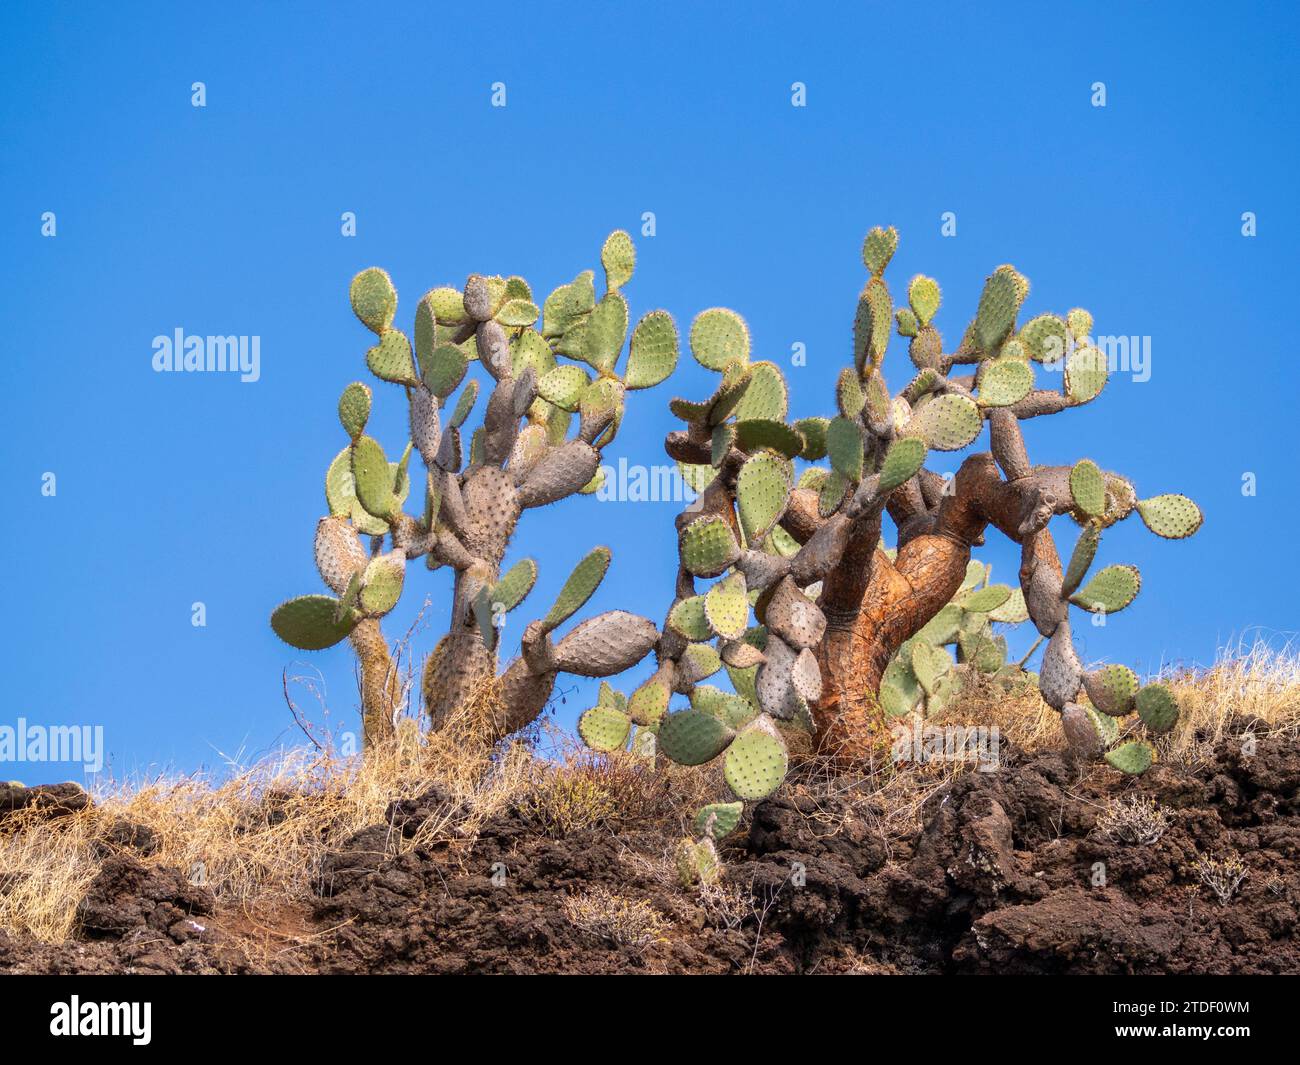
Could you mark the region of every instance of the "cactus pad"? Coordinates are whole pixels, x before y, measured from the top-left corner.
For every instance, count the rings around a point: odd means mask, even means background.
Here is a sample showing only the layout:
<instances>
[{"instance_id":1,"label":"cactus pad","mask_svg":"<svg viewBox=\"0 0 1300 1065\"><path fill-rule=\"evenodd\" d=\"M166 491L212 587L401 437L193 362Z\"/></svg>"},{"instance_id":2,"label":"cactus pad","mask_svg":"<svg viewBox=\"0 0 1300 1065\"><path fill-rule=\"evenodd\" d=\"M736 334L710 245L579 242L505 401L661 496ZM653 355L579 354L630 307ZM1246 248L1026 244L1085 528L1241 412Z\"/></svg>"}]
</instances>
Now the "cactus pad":
<instances>
[{"instance_id":1,"label":"cactus pad","mask_svg":"<svg viewBox=\"0 0 1300 1065\"><path fill-rule=\"evenodd\" d=\"M746 630L749 614L749 605L743 576L736 574L717 582L704 597L704 611L709 625L714 632L729 640L739 639Z\"/></svg>"},{"instance_id":2,"label":"cactus pad","mask_svg":"<svg viewBox=\"0 0 1300 1065\"><path fill-rule=\"evenodd\" d=\"M879 277L888 265L897 248L899 238L896 228L892 226L887 228L873 227L868 233L862 246L862 258L864 264L873 277Z\"/></svg>"},{"instance_id":3,"label":"cactus pad","mask_svg":"<svg viewBox=\"0 0 1300 1065\"><path fill-rule=\"evenodd\" d=\"M737 736L728 749L724 761L724 777L729 787L738 798L746 800L761 800L772 794L784 780L788 767L788 754L784 743L772 725L761 718Z\"/></svg>"},{"instance_id":4,"label":"cactus pad","mask_svg":"<svg viewBox=\"0 0 1300 1065\"><path fill-rule=\"evenodd\" d=\"M336 617L339 601L333 597L324 595L306 595L282 603L272 614L271 623L274 632L285 642L302 650L321 650L332 646L348 636L356 624L359 615L347 614L341 620Z\"/></svg>"},{"instance_id":5,"label":"cactus pad","mask_svg":"<svg viewBox=\"0 0 1300 1065\"><path fill-rule=\"evenodd\" d=\"M925 461L928 451L924 440L919 437L899 437L891 444L881 465L878 492L884 494L892 491L909 480L919 472Z\"/></svg>"},{"instance_id":6,"label":"cactus pad","mask_svg":"<svg viewBox=\"0 0 1300 1065\"><path fill-rule=\"evenodd\" d=\"M709 639L716 634L713 629L705 612L705 596L697 595L679 601L671 610L668 617L668 625L685 639L693 641L701 641Z\"/></svg>"},{"instance_id":7,"label":"cactus pad","mask_svg":"<svg viewBox=\"0 0 1300 1065\"><path fill-rule=\"evenodd\" d=\"M790 464L779 456L771 453L759 453L746 460L737 477L736 490L740 524L747 540L752 543L764 537L785 511L792 485Z\"/></svg>"},{"instance_id":8,"label":"cactus pad","mask_svg":"<svg viewBox=\"0 0 1300 1065\"><path fill-rule=\"evenodd\" d=\"M679 536L679 553L683 564L689 572L698 577L712 577L720 575L739 558L740 550L728 522L719 517L710 516L698 519L685 527Z\"/></svg>"},{"instance_id":9,"label":"cactus pad","mask_svg":"<svg viewBox=\"0 0 1300 1065\"><path fill-rule=\"evenodd\" d=\"M1151 732L1157 734L1169 731L1177 721L1179 710L1178 703L1173 693L1167 686L1158 683L1145 686L1137 693L1134 700L1139 717Z\"/></svg>"},{"instance_id":10,"label":"cactus pad","mask_svg":"<svg viewBox=\"0 0 1300 1065\"><path fill-rule=\"evenodd\" d=\"M468 362L463 351L455 345L443 344L434 348L421 363L421 377L426 388L440 399L445 399L459 386L466 373Z\"/></svg>"},{"instance_id":11,"label":"cactus pad","mask_svg":"<svg viewBox=\"0 0 1300 1065\"><path fill-rule=\"evenodd\" d=\"M577 411L583 391L590 385L590 378L580 367L566 364L555 368L539 380L537 388L539 395L553 405L569 412Z\"/></svg>"},{"instance_id":12,"label":"cactus pad","mask_svg":"<svg viewBox=\"0 0 1300 1065\"><path fill-rule=\"evenodd\" d=\"M379 343L371 347L366 354L367 366L376 376L385 381L406 385L415 385L418 381L414 369L410 344L405 334L399 330L390 328L385 330L380 336Z\"/></svg>"},{"instance_id":13,"label":"cactus pad","mask_svg":"<svg viewBox=\"0 0 1300 1065\"><path fill-rule=\"evenodd\" d=\"M386 614L395 606L401 595L405 569L405 553L400 551L395 551L377 556L371 559L365 569L360 594L360 605L367 614L376 615Z\"/></svg>"},{"instance_id":14,"label":"cactus pad","mask_svg":"<svg viewBox=\"0 0 1300 1065\"><path fill-rule=\"evenodd\" d=\"M1072 352L1067 359L1065 369L1065 394L1076 404L1087 403L1099 395L1108 380L1108 368L1106 355L1100 349L1086 344Z\"/></svg>"},{"instance_id":15,"label":"cactus pad","mask_svg":"<svg viewBox=\"0 0 1300 1065\"><path fill-rule=\"evenodd\" d=\"M561 625L588 601L602 581L610 563L611 553L608 547L597 547L579 562L566 581L551 610L542 621L543 628L549 631Z\"/></svg>"},{"instance_id":16,"label":"cactus pad","mask_svg":"<svg viewBox=\"0 0 1300 1065\"><path fill-rule=\"evenodd\" d=\"M735 733L716 716L704 710L690 709L669 714L663 719L658 732L658 750L675 763L688 766L701 765L713 759L732 742Z\"/></svg>"},{"instance_id":17,"label":"cactus pad","mask_svg":"<svg viewBox=\"0 0 1300 1065\"><path fill-rule=\"evenodd\" d=\"M1137 597L1141 584L1139 571L1131 565L1112 565L1104 568L1094 575L1083 588L1070 597L1070 601L1081 608L1094 612L1115 613L1128 605Z\"/></svg>"},{"instance_id":18,"label":"cactus pad","mask_svg":"<svg viewBox=\"0 0 1300 1065\"><path fill-rule=\"evenodd\" d=\"M627 714L615 708L599 704L587 710L579 717L577 725L579 734L589 748L602 752L610 752L623 749L626 744L632 724Z\"/></svg>"},{"instance_id":19,"label":"cactus pad","mask_svg":"<svg viewBox=\"0 0 1300 1065\"><path fill-rule=\"evenodd\" d=\"M1053 363L1065 355L1068 340L1066 323L1058 316L1051 314L1044 314L1034 318L1021 329L1019 337L1030 358L1036 361Z\"/></svg>"},{"instance_id":20,"label":"cactus pad","mask_svg":"<svg viewBox=\"0 0 1300 1065\"><path fill-rule=\"evenodd\" d=\"M702 312L695 318L690 329L689 342L692 354L703 367L721 372L736 360L743 364L748 361L750 346L749 330L743 319L733 311L723 308L714 308Z\"/></svg>"},{"instance_id":21,"label":"cactus pad","mask_svg":"<svg viewBox=\"0 0 1300 1065\"><path fill-rule=\"evenodd\" d=\"M1205 517L1194 500L1180 494L1165 494L1136 502L1136 507L1144 523L1151 532L1166 539L1181 539L1192 535L1199 529Z\"/></svg>"},{"instance_id":22,"label":"cactus pad","mask_svg":"<svg viewBox=\"0 0 1300 1065\"><path fill-rule=\"evenodd\" d=\"M641 318L633 330L624 377L625 386L629 389L642 389L655 386L668 378L676 367L679 350L678 334L672 318L666 311L652 311Z\"/></svg>"},{"instance_id":23,"label":"cactus pad","mask_svg":"<svg viewBox=\"0 0 1300 1065\"><path fill-rule=\"evenodd\" d=\"M761 362L754 364L747 386L733 410L738 421L760 420L783 421L788 411L788 391L782 372L772 362Z\"/></svg>"},{"instance_id":24,"label":"cactus pad","mask_svg":"<svg viewBox=\"0 0 1300 1065\"><path fill-rule=\"evenodd\" d=\"M1001 407L1013 405L1025 397L1034 387L1034 372L1027 363L1014 358L1003 356L985 363L979 375L979 405L986 407Z\"/></svg>"},{"instance_id":25,"label":"cactus pad","mask_svg":"<svg viewBox=\"0 0 1300 1065\"><path fill-rule=\"evenodd\" d=\"M1112 767L1130 775L1139 775L1149 769L1154 760L1154 749L1146 741L1129 741L1107 752L1104 757Z\"/></svg>"},{"instance_id":26,"label":"cactus pad","mask_svg":"<svg viewBox=\"0 0 1300 1065\"><path fill-rule=\"evenodd\" d=\"M636 259L635 247L629 234L623 230L616 230L607 237L601 249L601 261L605 272L607 288L611 290L618 289L628 282L633 275Z\"/></svg>"},{"instance_id":27,"label":"cactus pad","mask_svg":"<svg viewBox=\"0 0 1300 1065\"><path fill-rule=\"evenodd\" d=\"M810 417L798 420L794 424L794 429L800 434L804 441L804 448L799 456L810 461L816 461L826 456L826 434L829 424L829 419L822 417Z\"/></svg>"},{"instance_id":28,"label":"cactus pad","mask_svg":"<svg viewBox=\"0 0 1300 1065\"><path fill-rule=\"evenodd\" d=\"M652 679L634 691L628 702L628 713L637 725L653 727L662 719L667 710L670 694L666 685L658 681Z\"/></svg>"},{"instance_id":29,"label":"cactus pad","mask_svg":"<svg viewBox=\"0 0 1300 1065\"><path fill-rule=\"evenodd\" d=\"M942 301L940 287L934 279L918 274L909 282L908 297L910 306L921 326L929 326Z\"/></svg>"},{"instance_id":30,"label":"cactus pad","mask_svg":"<svg viewBox=\"0 0 1300 1065\"><path fill-rule=\"evenodd\" d=\"M627 301L618 291L610 291L598 303L589 317L582 341L581 358L602 373L612 371L627 335L629 313Z\"/></svg>"},{"instance_id":31,"label":"cactus pad","mask_svg":"<svg viewBox=\"0 0 1300 1065\"><path fill-rule=\"evenodd\" d=\"M694 829L698 835L712 839L720 839L731 833L737 826L743 813L743 802L715 803L703 806L697 813L693 822Z\"/></svg>"},{"instance_id":32,"label":"cactus pad","mask_svg":"<svg viewBox=\"0 0 1300 1065\"><path fill-rule=\"evenodd\" d=\"M1076 507L1085 514L1091 517L1098 518L1104 514L1106 499L1106 487L1104 477L1099 467L1092 460L1084 459L1074 465L1070 473L1070 489Z\"/></svg>"},{"instance_id":33,"label":"cactus pad","mask_svg":"<svg viewBox=\"0 0 1300 1065\"><path fill-rule=\"evenodd\" d=\"M735 425L735 437L737 446L749 452L761 449L768 449L779 453L787 458L795 458L803 453L806 443L798 430L779 421L759 419L738 421Z\"/></svg>"},{"instance_id":34,"label":"cactus pad","mask_svg":"<svg viewBox=\"0 0 1300 1065\"><path fill-rule=\"evenodd\" d=\"M1020 297L1014 273L1000 267L987 280L979 301L974 328L974 335L980 351L989 354L995 353L1013 327L1020 301Z\"/></svg>"},{"instance_id":35,"label":"cactus pad","mask_svg":"<svg viewBox=\"0 0 1300 1065\"><path fill-rule=\"evenodd\" d=\"M831 420L827 433L827 450L833 469L846 479L856 482L862 480L864 456L862 431L858 422L842 416Z\"/></svg>"},{"instance_id":36,"label":"cactus pad","mask_svg":"<svg viewBox=\"0 0 1300 1065\"><path fill-rule=\"evenodd\" d=\"M356 274L350 285L349 295L352 308L357 317L373 332L379 335L390 327L395 316L397 303L397 294L388 273L382 269L371 267Z\"/></svg>"},{"instance_id":37,"label":"cactus pad","mask_svg":"<svg viewBox=\"0 0 1300 1065\"><path fill-rule=\"evenodd\" d=\"M398 505L394 492L393 472L380 445L373 438L362 435L353 445L351 451L351 464L357 499L367 512L377 518L386 519L396 510Z\"/></svg>"},{"instance_id":38,"label":"cactus pad","mask_svg":"<svg viewBox=\"0 0 1300 1065\"><path fill-rule=\"evenodd\" d=\"M968 397L956 394L948 394L930 400L915 413L904 430L909 435L922 435L930 449L944 451L960 450L972 443L979 434L983 423L980 411L975 402Z\"/></svg>"},{"instance_id":39,"label":"cactus pad","mask_svg":"<svg viewBox=\"0 0 1300 1065\"><path fill-rule=\"evenodd\" d=\"M1115 717L1124 716L1130 712L1139 687L1139 681L1132 669L1122 665L1109 665L1097 670L1085 673L1083 677L1084 688L1095 708L1104 714Z\"/></svg>"},{"instance_id":40,"label":"cactus pad","mask_svg":"<svg viewBox=\"0 0 1300 1065\"><path fill-rule=\"evenodd\" d=\"M356 440L364 431L371 410L371 389L361 382L353 382L344 389L340 397L338 408L340 422L351 439Z\"/></svg>"}]
</instances>

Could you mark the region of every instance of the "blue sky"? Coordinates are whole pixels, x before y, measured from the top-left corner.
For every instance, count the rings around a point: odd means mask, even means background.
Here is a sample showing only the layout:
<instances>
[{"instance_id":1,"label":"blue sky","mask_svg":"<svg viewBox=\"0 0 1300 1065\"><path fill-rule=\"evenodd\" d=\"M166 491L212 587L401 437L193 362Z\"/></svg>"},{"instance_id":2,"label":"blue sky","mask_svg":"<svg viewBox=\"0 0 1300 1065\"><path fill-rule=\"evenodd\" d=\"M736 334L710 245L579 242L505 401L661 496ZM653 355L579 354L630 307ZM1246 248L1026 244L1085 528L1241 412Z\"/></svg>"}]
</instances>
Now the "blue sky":
<instances>
[{"instance_id":1,"label":"blue sky","mask_svg":"<svg viewBox=\"0 0 1300 1065\"><path fill-rule=\"evenodd\" d=\"M863 280L860 239L875 224L896 225L902 244L887 276L897 297L916 272L934 275L945 288L938 326L955 341L993 266L1013 262L1034 283L1027 310L1089 308L1098 333L1150 337L1150 380L1119 374L1091 407L1026 424L1031 458L1044 464L1089 457L1132 477L1141 492L1184 491L1208 514L1194 540L1166 544L1132 521L1107 536L1104 559L1142 567L1143 594L1103 630L1082 626L1085 656L1157 668L1163 660L1207 663L1226 640L1256 627L1276 636L1296 627L1294 307L1297 13L1287 4L504 4L491 15L442 6L12 4L0 16L0 306L9 348L3 361L8 616L0 724L101 724L114 775L221 765L220 751L251 756L295 737L281 696L280 670L294 662L320 669L334 715L350 721L356 697L346 645L314 656L279 643L266 623L282 598L322 589L311 561L327 461L343 444L334 405L343 385L365 378L366 333L348 308L352 273L381 264L398 285L400 325L434 284L460 284L468 272L520 273L541 293L596 265L603 236L625 227L638 238L638 271L627 292L634 314L666 307L684 330L698 310L728 305L747 317L758 355L787 365L793 416L828 413ZM527 515L507 561L529 554L542 576L505 646L548 604L573 563L597 542L614 547L614 565L589 610L628 608L660 619L671 596L674 505L576 500ZM151 371L152 338L183 327L188 333L260 336L258 382ZM636 396L609 454L660 462L671 394L703 397L711 376L685 358L674 381ZM404 631L427 594L430 629L419 639L426 651L446 624L448 576L416 570L389 634ZM392 454L404 443L404 405L397 387L378 384L372 430ZM0 764L0 777L45 781L82 773L67 764ZM595 686L571 679L559 720L570 723ZM907 380L903 342L895 339L885 369L895 390ZM1013 578L1015 551L989 537L996 577ZM791 106L791 83L807 84L807 107ZM191 83L206 83L207 107L191 106ZM643 212L654 212L657 235L638 237ZM340 214L355 212L357 235L340 235ZM491 84L504 81L507 106L491 107ZM1255 212L1258 235L1242 237L1242 212ZM807 366L790 368L792 344L806 345ZM1105 82L1106 106L1092 107L1093 82ZM953 212L956 237L942 237L940 216ZM42 214L54 212L57 236L42 236ZM193 602L206 605L206 626L191 625ZM42 476L57 475L57 495L42 495ZM1242 475L1254 474L1257 493L1242 495Z\"/></svg>"}]
</instances>

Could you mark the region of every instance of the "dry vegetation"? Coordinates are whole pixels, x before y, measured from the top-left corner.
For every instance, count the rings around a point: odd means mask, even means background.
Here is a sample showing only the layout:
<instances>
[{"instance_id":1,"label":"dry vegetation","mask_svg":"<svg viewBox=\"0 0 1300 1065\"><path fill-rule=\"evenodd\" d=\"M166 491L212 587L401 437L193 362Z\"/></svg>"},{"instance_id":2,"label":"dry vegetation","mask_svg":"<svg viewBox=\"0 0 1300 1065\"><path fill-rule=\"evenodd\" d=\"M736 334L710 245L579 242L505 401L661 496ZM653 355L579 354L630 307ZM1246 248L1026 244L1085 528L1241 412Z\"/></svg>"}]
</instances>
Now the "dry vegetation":
<instances>
[{"instance_id":1,"label":"dry vegetation","mask_svg":"<svg viewBox=\"0 0 1300 1065\"><path fill-rule=\"evenodd\" d=\"M58 943L74 932L76 905L103 862L107 829L122 818L153 831L159 844L148 861L201 872L205 883L226 911L271 919L275 913L310 902L327 854L355 832L382 821L389 804L439 785L451 798L445 816L427 821L413 840L394 839L394 846L413 847L439 838L462 848L488 820L510 807L534 821L539 832L559 837L584 828L620 832L637 825L659 829L667 841L680 835L697 806L723 792L712 771L655 766L631 756L593 756L565 737L545 730L494 748L481 739L487 690L454 727L421 740L412 726L399 731L399 739L363 760L338 758L328 748L302 747L219 780L197 777L154 779L100 790L94 806L51 822L14 814L0 824L0 930ZM1300 655L1256 644L1206 670L1170 675L1185 708L1179 726L1158 744L1161 760L1193 769L1206 762L1214 745L1229 736L1300 731ZM852 815L867 819L890 841L914 830L923 801L956 773L975 771L971 762L895 766L885 757L853 779L810 761L787 784L812 801L810 818L833 834L845 817L845 803L818 801L852 794ZM1059 744L1053 715L1030 690L1012 695L972 692L944 716L943 723L997 724L1005 741L1028 750ZM659 936L653 915L638 914L636 901L586 896L572 900L571 920L605 936ZM708 900L710 913L724 926L752 907L722 896ZM644 932L619 931L636 923Z\"/></svg>"}]
</instances>

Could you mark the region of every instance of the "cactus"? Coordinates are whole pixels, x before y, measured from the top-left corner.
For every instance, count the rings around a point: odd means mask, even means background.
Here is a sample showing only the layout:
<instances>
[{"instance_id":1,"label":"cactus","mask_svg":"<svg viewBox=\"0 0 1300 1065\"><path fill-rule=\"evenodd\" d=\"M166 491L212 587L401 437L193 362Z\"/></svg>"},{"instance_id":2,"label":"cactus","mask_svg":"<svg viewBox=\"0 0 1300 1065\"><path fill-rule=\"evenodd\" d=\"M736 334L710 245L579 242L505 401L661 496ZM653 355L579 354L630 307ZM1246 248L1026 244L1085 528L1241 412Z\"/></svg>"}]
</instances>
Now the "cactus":
<instances>
[{"instance_id":1,"label":"cactus","mask_svg":"<svg viewBox=\"0 0 1300 1065\"><path fill-rule=\"evenodd\" d=\"M370 386L355 381L343 390L337 411L349 444L334 458L325 477L329 516L317 527L316 558L322 578L335 595L308 595L283 603L272 615L272 628L286 642L308 651L350 640L361 662L364 735L369 742L391 734L403 700L394 658L379 623L397 604L408 581L407 564L423 556L429 568L454 570L451 626L424 663L421 690L429 727L438 728L480 678L495 671L504 615L520 607L537 579L537 563L525 558L502 572L506 549L524 512L590 490L596 482L601 451L616 437L627 391L649 388L671 376L680 349L676 328L666 311L650 311L629 331L628 303L622 292L635 271L635 250L629 234L617 230L600 250L607 290L598 300L591 270L553 291L539 310L524 278L472 274L461 289L437 286L417 302L411 337L397 327L398 294L388 273L374 267L358 273L348 296L356 316L374 336L363 360L375 378L401 387L410 415L410 440L397 463L365 432L374 399ZM602 677L628 669L653 649L661 634L650 620L615 610L584 621L559 641L552 637L592 596L611 562L608 548L597 548L580 561L548 614L522 628L520 654L501 671L502 708L490 728L504 737L540 714L561 671ZM579 724L584 739L602 750L626 744L633 732L626 706L602 705ZM466 375L475 361L488 374L490 390L481 423L472 433L463 429L478 399L479 381ZM425 489L417 517L406 513L412 451L425 466ZM730 598L718 596L716 609L732 620L744 611ZM722 327L715 343L736 346ZM616 368L626 345L629 352L622 375Z\"/></svg>"},{"instance_id":2,"label":"cactus","mask_svg":"<svg viewBox=\"0 0 1300 1065\"><path fill-rule=\"evenodd\" d=\"M578 734L595 750L719 766L729 794L701 809L677 856L685 880L718 875L716 840L735 830L744 806L779 789L789 766L786 737L807 731L816 749L845 763L860 764L879 751L890 716L941 713L973 674L1007 685L1036 683L1072 748L1127 773L1143 772L1156 757L1150 741L1120 735L1119 718L1132 718L1153 737L1172 729L1179 711L1171 691L1115 664L1085 670L1071 640L1069 608L1109 614L1124 609L1142 589L1136 568L1118 563L1094 568L1105 530L1134 513L1162 539L1188 538L1204 521L1197 504L1177 493L1140 498L1131 482L1084 457L1071 466L1035 467L1028 458L1021 423L1095 402L1107 385L1106 359L1090 342L1092 316L1080 308L1023 318L1030 282L1010 265L992 270L956 347L946 345L937 325L943 294L935 280L916 274L897 308L885 275L899 245L896 230L876 227L861 247L867 275L852 322L852 359L836 380L833 411L789 422L789 391L779 366L755 358L749 327L736 311L715 307L696 315L686 343L698 366L718 375L710 395L667 404L683 426L667 435L665 450L700 496L677 520L678 573L662 626L623 611L607 611L556 635L593 596L612 559L606 547L580 559L549 612L520 628L519 653L500 672L501 705L490 725L496 737L510 735L542 713L560 672L611 677L655 652L654 673L627 696L603 684L596 704L579 717ZM616 231L600 248L603 293L590 269L538 300L523 278L472 274L462 288L434 287L417 303L411 339L398 326L397 290L383 270L363 270L351 283L352 308L371 336L363 358L375 377L404 391L411 437L396 460L367 430L376 396L361 382L345 387L337 412L347 440L326 471L327 516L316 529L315 558L330 595L308 595L281 605L271 619L276 633L295 646L318 650L348 639L360 658L367 738L390 731L401 689L380 624L411 582L410 560L454 571L450 628L424 663L421 690L430 728L439 728L479 678L497 672L502 618L523 605L539 571L530 558L503 569L506 550L525 511L597 490L602 451L619 433L629 394L659 385L673 375L681 345L671 315L653 310L633 324L626 295L637 261L631 237ZM1022 548L1018 586L996 583L970 552L991 526ZM966 450L988 428L988 449L967 456L950 482L925 467L932 452ZM891 333L904 337L911 366L902 390L891 392L884 373ZM1032 624L1039 640L1019 662L1009 663L1003 625ZM1063 567L1048 524L1070 518L1081 531ZM885 512L900 531L895 550L880 543ZM403 509L414 485L422 485L414 517ZM1062 370L1059 388L1044 387L1050 370ZM1036 674L1026 665L1044 644Z\"/></svg>"}]
</instances>

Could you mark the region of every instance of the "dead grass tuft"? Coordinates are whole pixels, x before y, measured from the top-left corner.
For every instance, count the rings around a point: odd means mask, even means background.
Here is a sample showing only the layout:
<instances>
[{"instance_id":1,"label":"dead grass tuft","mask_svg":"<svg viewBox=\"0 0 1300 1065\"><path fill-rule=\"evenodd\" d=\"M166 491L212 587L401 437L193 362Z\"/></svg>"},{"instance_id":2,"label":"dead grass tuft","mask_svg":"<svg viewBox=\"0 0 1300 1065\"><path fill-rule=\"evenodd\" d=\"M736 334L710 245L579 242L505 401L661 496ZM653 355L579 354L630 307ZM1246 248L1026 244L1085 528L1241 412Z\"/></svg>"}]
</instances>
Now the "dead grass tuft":
<instances>
[{"instance_id":1,"label":"dead grass tuft","mask_svg":"<svg viewBox=\"0 0 1300 1065\"><path fill-rule=\"evenodd\" d=\"M568 897L563 902L566 918L580 930L601 939L641 953L656 943L665 941L668 925L661 914L645 900L633 900L611 892L602 886Z\"/></svg>"}]
</instances>

